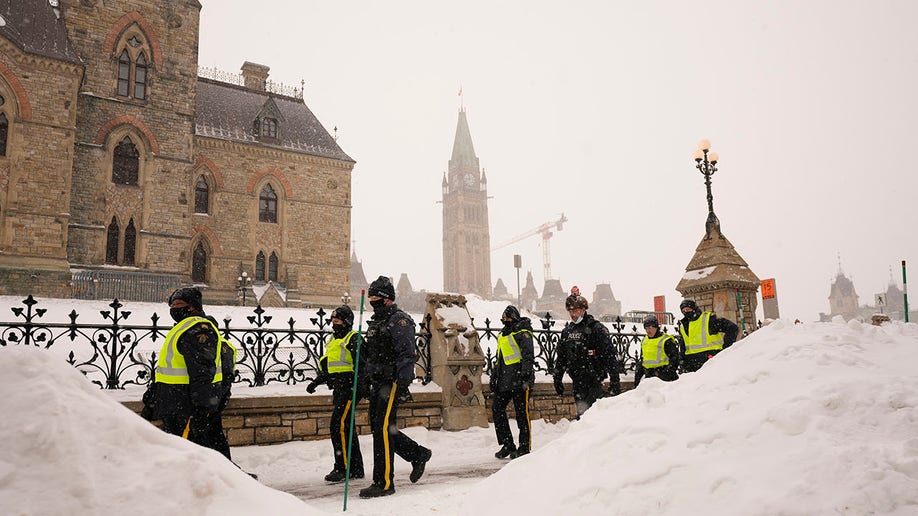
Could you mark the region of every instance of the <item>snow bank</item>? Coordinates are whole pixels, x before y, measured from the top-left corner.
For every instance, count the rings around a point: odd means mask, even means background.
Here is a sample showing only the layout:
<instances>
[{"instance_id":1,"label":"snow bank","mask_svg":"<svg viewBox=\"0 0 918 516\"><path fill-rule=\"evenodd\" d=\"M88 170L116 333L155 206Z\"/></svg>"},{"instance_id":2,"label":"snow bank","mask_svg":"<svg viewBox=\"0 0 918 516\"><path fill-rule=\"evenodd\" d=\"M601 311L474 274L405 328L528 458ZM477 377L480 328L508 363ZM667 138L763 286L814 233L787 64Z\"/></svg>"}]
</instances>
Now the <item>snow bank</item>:
<instances>
[{"instance_id":1,"label":"snow bank","mask_svg":"<svg viewBox=\"0 0 918 516\"><path fill-rule=\"evenodd\" d=\"M918 348L918 325L897 323L874 327L855 322L796 325L780 319L725 351L699 372L671 384L648 378L638 389L597 403L566 435L510 464L472 489L468 512L480 514L754 515L871 514L918 514L918 373L914 361ZM547 490L533 489L536 472L546 476Z\"/></svg>"},{"instance_id":2,"label":"snow bank","mask_svg":"<svg viewBox=\"0 0 918 516\"><path fill-rule=\"evenodd\" d=\"M0 506L3 514L52 515L74 514L123 515L203 514L208 515L249 514L321 514L293 496L264 486L235 467L221 455L160 431L112 399L57 356L37 348L0 348L0 465Z\"/></svg>"}]
</instances>

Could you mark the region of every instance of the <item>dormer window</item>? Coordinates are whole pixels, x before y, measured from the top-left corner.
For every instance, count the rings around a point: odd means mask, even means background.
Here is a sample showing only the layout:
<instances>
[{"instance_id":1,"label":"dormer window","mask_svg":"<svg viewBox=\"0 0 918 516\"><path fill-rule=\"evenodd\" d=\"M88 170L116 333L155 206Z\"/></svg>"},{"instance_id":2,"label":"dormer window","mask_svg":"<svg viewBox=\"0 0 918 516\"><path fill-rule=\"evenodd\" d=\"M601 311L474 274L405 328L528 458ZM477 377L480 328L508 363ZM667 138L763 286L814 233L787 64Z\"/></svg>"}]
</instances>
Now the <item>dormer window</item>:
<instances>
[{"instance_id":1,"label":"dormer window","mask_svg":"<svg viewBox=\"0 0 918 516\"><path fill-rule=\"evenodd\" d=\"M278 130L277 123L277 119L267 117L262 119L261 128L261 136L264 138L269 138L276 139Z\"/></svg>"}]
</instances>

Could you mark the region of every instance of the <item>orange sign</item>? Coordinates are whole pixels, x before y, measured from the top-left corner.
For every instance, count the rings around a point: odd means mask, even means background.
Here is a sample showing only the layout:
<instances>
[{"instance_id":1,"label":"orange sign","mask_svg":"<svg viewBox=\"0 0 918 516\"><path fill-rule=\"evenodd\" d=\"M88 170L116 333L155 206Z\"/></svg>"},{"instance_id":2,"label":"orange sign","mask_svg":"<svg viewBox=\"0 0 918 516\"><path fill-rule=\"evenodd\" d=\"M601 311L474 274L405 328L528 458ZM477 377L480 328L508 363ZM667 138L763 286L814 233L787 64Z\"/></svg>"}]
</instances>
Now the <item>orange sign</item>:
<instances>
[{"instance_id":1,"label":"orange sign","mask_svg":"<svg viewBox=\"0 0 918 516\"><path fill-rule=\"evenodd\" d=\"M772 279L768 279L762 280L761 287L762 285L762 299L772 299L776 297L776 290L775 281L772 277Z\"/></svg>"},{"instance_id":2,"label":"orange sign","mask_svg":"<svg viewBox=\"0 0 918 516\"><path fill-rule=\"evenodd\" d=\"M665 296L660 295L658 296L654 296L653 300L654 302L654 311L657 312L657 319L660 324L664 324L663 316L663 312L665 312Z\"/></svg>"}]
</instances>

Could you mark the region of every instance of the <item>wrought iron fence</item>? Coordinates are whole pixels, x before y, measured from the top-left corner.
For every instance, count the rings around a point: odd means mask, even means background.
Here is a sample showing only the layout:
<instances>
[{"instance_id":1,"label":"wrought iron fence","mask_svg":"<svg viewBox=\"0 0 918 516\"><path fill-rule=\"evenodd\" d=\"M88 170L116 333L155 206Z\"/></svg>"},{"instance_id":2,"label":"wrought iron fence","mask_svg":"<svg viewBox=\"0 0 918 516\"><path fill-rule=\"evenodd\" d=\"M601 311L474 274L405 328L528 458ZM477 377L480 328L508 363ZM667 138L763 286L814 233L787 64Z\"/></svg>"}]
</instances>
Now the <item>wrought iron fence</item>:
<instances>
[{"instance_id":1,"label":"wrought iron fence","mask_svg":"<svg viewBox=\"0 0 918 516\"><path fill-rule=\"evenodd\" d=\"M0 323L0 347L16 345L44 348L62 354L64 359L82 372L95 384L105 389L122 389L130 385L147 385L151 380L157 354L171 326L170 319L164 325L156 312L150 318L150 324L126 324L132 314L116 299L109 304L110 310L100 310L104 323L78 323L79 314L74 309L68 314L69 322L46 322L42 319L47 311L30 295L18 306L10 307L16 321ZM273 317L258 305L246 319L248 326L232 325L234 321L228 318L222 321L221 333L237 347L237 373L234 382L252 387L282 383L290 385L311 381L317 374L319 361L331 333L330 314L321 308L308 321L310 325L300 324L292 317L285 321L285 327L270 326ZM553 371L562 326L548 314L540 320L541 328L534 329L535 343L535 370L547 375ZM628 327L619 318L611 326L611 337L624 373L633 372L639 358L639 345L645 334L638 332L639 325ZM429 315L419 325L415 338L418 378L424 385L432 381ZM477 328L481 342L498 338L500 327L491 327L490 319L485 319L485 328ZM491 373L495 357L490 348L486 352L485 373Z\"/></svg>"},{"instance_id":2,"label":"wrought iron fence","mask_svg":"<svg viewBox=\"0 0 918 516\"><path fill-rule=\"evenodd\" d=\"M147 385L151 380L157 353L172 324L163 325L157 313L151 316L150 324L138 325L126 324L131 314L116 298L109 306L111 310L101 310L100 314L106 322L93 324L78 323L79 314L73 309L68 316L69 322L43 322L46 311L30 294L19 306L10 307L16 321L0 323L0 347L16 345L38 347L62 354L65 360L85 374L91 382L105 389L122 389L130 385ZM307 329L300 327L292 316L286 323L286 328L269 327L272 318L258 305L247 318L248 326L231 326L232 319L223 319L222 335L237 347L237 373L234 382L252 387L277 383L294 384L311 381L317 376L319 358L324 354L324 347L331 333L330 314L320 308L310 320L311 326ZM415 340L418 356L418 378L424 385L432 380L428 326L429 319L421 322Z\"/></svg>"}]
</instances>

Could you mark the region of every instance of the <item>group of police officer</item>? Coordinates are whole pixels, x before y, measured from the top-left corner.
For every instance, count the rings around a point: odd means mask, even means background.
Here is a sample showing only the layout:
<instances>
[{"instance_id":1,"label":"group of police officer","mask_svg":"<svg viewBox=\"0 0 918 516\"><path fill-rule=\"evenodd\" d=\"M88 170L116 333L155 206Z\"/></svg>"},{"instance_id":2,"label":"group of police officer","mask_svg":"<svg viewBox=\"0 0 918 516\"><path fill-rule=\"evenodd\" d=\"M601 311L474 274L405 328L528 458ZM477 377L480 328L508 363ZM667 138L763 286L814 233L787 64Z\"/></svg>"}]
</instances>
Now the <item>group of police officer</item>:
<instances>
[{"instance_id":1,"label":"group of police officer","mask_svg":"<svg viewBox=\"0 0 918 516\"><path fill-rule=\"evenodd\" d=\"M332 335L319 364L318 376L305 388L312 394L322 382L332 388L333 411L330 426L335 465L324 480L332 482L364 478L364 466L358 438L351 429L353 406L365 397L369 402L369 416L373 439L373 483L359 492L364 499L394 494L394 458L396 454L411 464L410 482L419 481L433 453L397 429L397 406L412 399L408 389L416 374L415 321L395 304L395 289L388 277L381 276L371 283L366 294L373 311L363 345L353 326L354 312L344 304L331 313ZM204 313L200 290L187 287L176 290L169 298L170 315L176 323L168 333L156 363L154 380L144 396L143 418L162 420L162 430L218 451L232 461L222 424L222 413L231 394L232 381L235 374L236 348L221 336L215 320ZM509 304L501 315L502 325L490 381L493 420L499 448L494 457L515 459L532 451L532 436L529 413L529 399L534 380L534 347L531 320L522 316L517 308ZM552 377L557 395L564 395L563 375L570 376L578 419L597 399L621 393L620 374L624 372L607 327L588 313L588 303L575 287L564 303L571 320L561 331ZM648 315L643 322L645 333L635 374L635 388L645 376L670 381L678 379L678 370L693 372L737 339L738 327L732 322L700 309L693 300L680 303L679 340L662 332L656 315ZM506 409L513 402L519 434L518 445L513 440ZM602 385L608 377L608 391Z\"/></svg>"}]
</instances>

